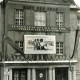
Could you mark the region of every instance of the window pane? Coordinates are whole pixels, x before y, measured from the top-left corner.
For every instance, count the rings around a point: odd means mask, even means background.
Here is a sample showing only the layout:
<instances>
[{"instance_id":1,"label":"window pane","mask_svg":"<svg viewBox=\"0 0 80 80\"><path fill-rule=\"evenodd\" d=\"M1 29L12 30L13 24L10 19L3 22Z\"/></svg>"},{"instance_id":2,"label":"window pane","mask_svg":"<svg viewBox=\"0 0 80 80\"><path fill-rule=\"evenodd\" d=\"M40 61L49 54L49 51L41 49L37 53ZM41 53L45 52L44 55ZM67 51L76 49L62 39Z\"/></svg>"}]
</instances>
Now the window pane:
<instances>
[{"instance_id":1,"label":"window pane","mask_svg":"<svg viewBox=\"0 0 80 80\"><path fill-rule=\"evenodd\" d=\"M56 42L56 53L59 54L63 54L63 48L64 50L63 43L64 42Z\"/></svg>"},{"instance_id":2,"label":"window pane","mask_svg":"<svg viewBox=\"0 0 80 80\"><path fill-rule=\"evenodd\" d=\"M15 21L16 25L23 25L24 23L24 11L21 9L16 9L15 16Z\"/></svg>"},{"instance_id":3,"label":"window pane","mask_svg":"<svg viewBox=\"0 0 80 80\"><path fill-rule=\"evenodd\" d=\"M27 80L27 76L26 78L27 74L26 68L25 70L23 69L24 70L20 69L13 69L13 80Z\"/></svg>"},{"instance_id":4,"label":"window pane","mask_svg":"<svg viewBox=\"0 0 80 80\"><path fill-rule=\"evenodd\" d=\"M23 41L15 41L15 42L22 51L23 49ZM18 53L17 50L16 53Z\"/></svg>"},{"instance_id":5,"label":"window pane","mask_svg":"<svg viewBox=\"0 0 80 80\"><path fill-rule=\"evenodd\" d=\"M59 49L56 49L56 53L58 54L59 53Z\"/></svg>"},{"instance_id":6,"label":"window pane","mask_svg":"<svg viewBox=\"0 0 80 80\"><path fill-rule=\"evenodd\" d=\"M46 13L44 12L35 12L34 19L35 17L34 24L36 26L46 26Z\"/></svg>"},{"instance_id":7,"label":"window pane","mask_svg":"<svg viewBox=\"0 0 80 80\"><path fill-rule=\"evenodd\" d=\"M14 71L14 80L19 80L19 71L15 70L17 71Z\"/></svg>"},{"instance_id":8,"label":"window pane","mask_svg":"<svg viewBox=\"0 0 80 80\"><path fill-rule=\"evenodd\" d=\"M25 75L26 77L25 72L26 71L22 71L21 74L21 80L25 80Z\"/></svg>"},{"instance_id":9,"label":"window pane","mask_svg":"<svg viewBox=\"0 0 80 80\"><path fill-rule=\"evenodd\" d=\"M57 12L56 15L56 26L59 27L63 27L63 20L64 22L63 17L63 13L61 12Z\"/></svg>"}]
</instances>

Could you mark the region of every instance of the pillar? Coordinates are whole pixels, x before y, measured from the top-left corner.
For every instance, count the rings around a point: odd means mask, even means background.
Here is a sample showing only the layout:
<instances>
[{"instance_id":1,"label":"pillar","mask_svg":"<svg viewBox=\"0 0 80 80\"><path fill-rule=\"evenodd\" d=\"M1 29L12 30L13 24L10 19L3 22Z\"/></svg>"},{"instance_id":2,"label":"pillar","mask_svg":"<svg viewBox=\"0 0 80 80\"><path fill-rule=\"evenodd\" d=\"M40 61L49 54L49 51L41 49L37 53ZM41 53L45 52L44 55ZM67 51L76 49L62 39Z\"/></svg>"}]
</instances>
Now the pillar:
<instances>
[{"instance_id":1,"label":"pillar","mask_svg":"<svg viewBox=\"0 0 80 80\"><path fill-rule=\"evenodd\" d=\"M52 67L50 67L49 70L49 80L52 80Z\"/></svg>"},{"instance_id":2,"label":"pillar","mask_svg":"<svg viewBox=\"0 0 80 80\"><path fill-rule=\"evenodd\" d=\"M72 70L71 72L70 68L68 68L68 80L72 80Z\"/></svg>"},{"instance_id":3,"label":"pillar","mask_svg":"<svg viewBox=\"0 0 80 80\"><path fill-rule=\"evenodd\" d=\"M32 80L36 80L36 72L34 67L32 70Z\"/></svg>"},{"instance_id":4,"label":"pillar","mask_svg":"<svg viewBox=\"0 0 80 80\"><path fill-rule=\"evenodd\" d=\"M53 71L52 77L53 79L51 80L55 80L55 69L54 67L52 71Z\"/></svg>"},{"instance_id":5,"label":"pillar","mask_svg":"<svg viewBox=\"0 0 80 80\"><path fill-rule=\"evenodd\" d=\"M8 74L9 76L8 68L4 68L4 80L8 80Z\"/></svg>"},{"instance_id":6,"label":"pillar","mask_svg":"<svg viewBox=\"0 0 80 80\"><path fill-rule=\"evenodd\" d=\"M73 80L76 80L76 67L73 67Z\"/></svg>"},{"instance_id":7,"label":"pillar","mask_svg":"<svg viewBox=\"0 0 80 80\"><path fill-rule=\"evenodd\" d=\"M12 80L12 69L9 69L9 80Z\"/></svg>"},{"instance_id":8,"label":"pillar","mask_svg":"<svg viewBox=\"0 0 80 80\"><path fill-rule=\"evenodd\" d=\"M28 69L27 74L27 80L31 80L31 69Z\"/></svg>"}]
</instances>

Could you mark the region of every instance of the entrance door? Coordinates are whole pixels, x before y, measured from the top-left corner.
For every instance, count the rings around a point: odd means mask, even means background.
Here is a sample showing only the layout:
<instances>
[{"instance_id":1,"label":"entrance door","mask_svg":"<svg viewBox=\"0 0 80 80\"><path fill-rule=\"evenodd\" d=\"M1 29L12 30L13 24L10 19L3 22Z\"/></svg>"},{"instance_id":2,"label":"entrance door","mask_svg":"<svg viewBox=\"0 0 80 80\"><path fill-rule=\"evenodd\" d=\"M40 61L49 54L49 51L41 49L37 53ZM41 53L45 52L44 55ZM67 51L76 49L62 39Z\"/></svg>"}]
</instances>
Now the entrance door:
<instances>
[{"instance_id":1,"label":"entrance door","mask_svg":"<svg viewBox=\"0 0 80 80\"><path fill-rule=\"evenodd\" d=\"M26 69L13 69L13 80L27 80L26 75L27 75L26 71L27 73Z\"/></svg>"},{"instance_id":2,"label":"entrance door","mask_svg":"<svg viewBox=\"0 0 80 80\"><path fill-rule=\"evenodd\" d=\"M68 68L56 68L55 71L55 80L68 80Z\"/></svg>"},{"instance_id":3,"label":"entrance door","mask_svg":"<svg viewBox=\"0 0 80 80\"><path fill-rule=\"evenodd\" d=\"M46 80L46 70L44 69L37 69L36 72L36 80Z\"/></svg>"}]
</instances>

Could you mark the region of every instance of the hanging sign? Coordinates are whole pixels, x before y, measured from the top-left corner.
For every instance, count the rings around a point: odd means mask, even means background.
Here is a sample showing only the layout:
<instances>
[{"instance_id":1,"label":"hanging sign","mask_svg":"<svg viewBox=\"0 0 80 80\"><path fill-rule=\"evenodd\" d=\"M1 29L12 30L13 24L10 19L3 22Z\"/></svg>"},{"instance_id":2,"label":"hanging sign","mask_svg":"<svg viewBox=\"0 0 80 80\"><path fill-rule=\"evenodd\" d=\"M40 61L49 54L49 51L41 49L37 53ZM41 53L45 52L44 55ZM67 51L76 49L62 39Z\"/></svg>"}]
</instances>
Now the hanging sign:
<instances>
[{"instance_id":1,"label":"hanging sign","mask_svg":"<svg viewBox=\"0 0 80 80\"><path fill-rule=\"evenodd\" d=\"M51 35L24 35L24 53L27 54L55 54L56 52L56 43L55 36Z\"/></svg>"}]
</instances>

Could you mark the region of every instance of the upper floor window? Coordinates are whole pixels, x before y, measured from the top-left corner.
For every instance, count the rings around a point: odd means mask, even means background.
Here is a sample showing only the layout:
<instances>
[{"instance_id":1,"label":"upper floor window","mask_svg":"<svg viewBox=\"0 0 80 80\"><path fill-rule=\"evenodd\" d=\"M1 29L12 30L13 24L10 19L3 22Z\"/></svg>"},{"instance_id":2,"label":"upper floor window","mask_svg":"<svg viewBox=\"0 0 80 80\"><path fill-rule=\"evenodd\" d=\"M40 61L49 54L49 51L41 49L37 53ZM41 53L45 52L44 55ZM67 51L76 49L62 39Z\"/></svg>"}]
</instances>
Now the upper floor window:
<instances>
[{"instance_id":1,"label":"upper floor window","mask_svg":"<svg viewBox=\"0 0 80 80\"><path fill-rule=\"evenodd\" d=\"M18 46L19 48L23 50L23 41L15 41L15 42ZM17 51L16 52L17 54Z\"/></svg>"},{"instance_id":2,"label":"upper floor window","mask_svg":"<svg viewBox=\"0 0 80 80\"><path fill-rule=\"evenodd\" d=\"M23 25L24 23L24 13L23 9L16 9L15 16L15 21L16 25Z\"/></svg>"},{"instance_id":3,"label":"upper floor window","mask_svg":"<svg viewBox=\"0 0 80 80\"><path fill-rule=\"evenodd\" d=\"M35 12L34 17L34 25L37 26L46 26L46 13L44 12Z\"/></svg>"},{"instance_id":4,"label":"upper floor window","mask_svg":"<svg viewBox=\"0 0 80 80\"><path fill-rule=\"evenodd\" d=\"M64 47L63 42L56 42L56 53L59 54L63 54L63 51Z\"/></svg>"},{"instance_id":5,"label":"upper floor window","mask_svg":"<svg viewBox=\"0 0 80 80\"><path fill-rule=\"evenodd\" d=\"M63 13L61 12L57 12L56 15L56 26L59 27L63 27Z\"/></svg>"}]
</instances>

